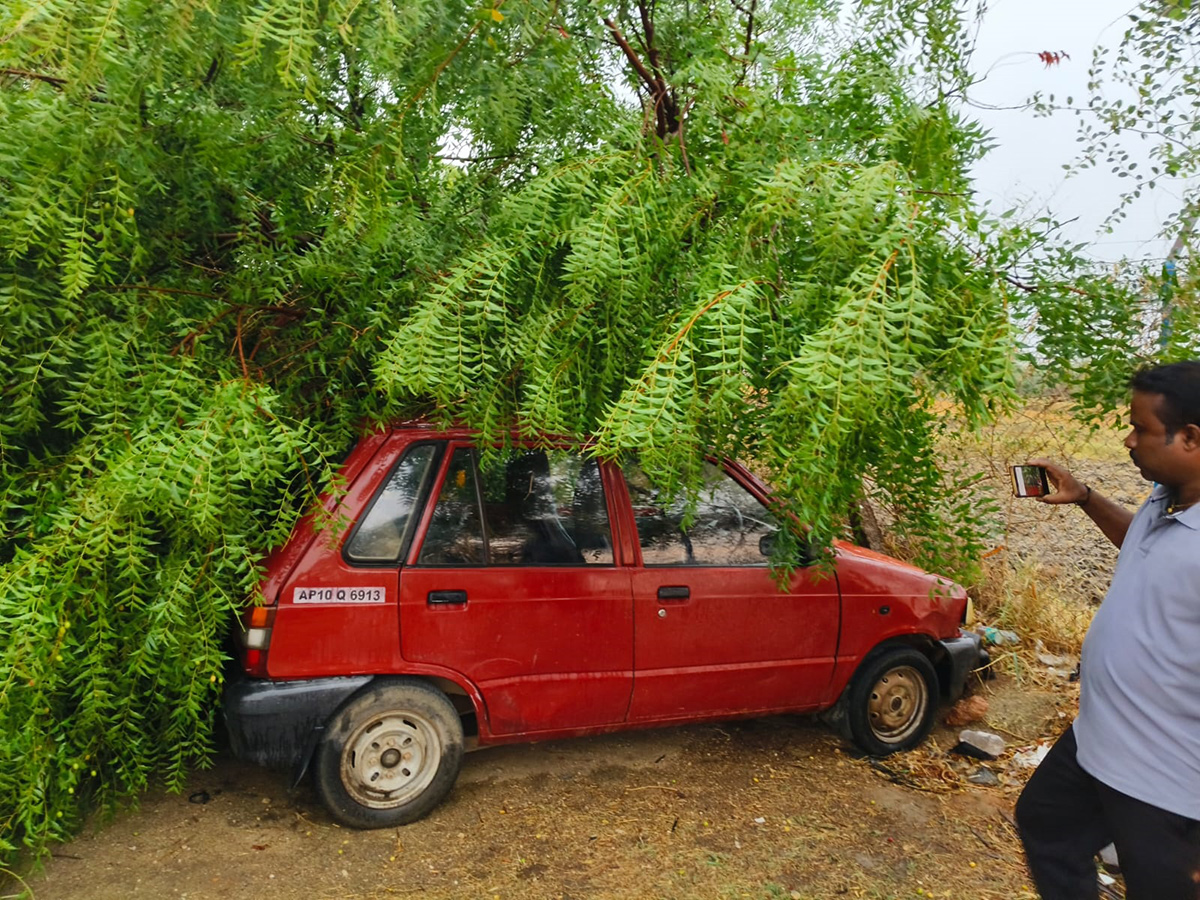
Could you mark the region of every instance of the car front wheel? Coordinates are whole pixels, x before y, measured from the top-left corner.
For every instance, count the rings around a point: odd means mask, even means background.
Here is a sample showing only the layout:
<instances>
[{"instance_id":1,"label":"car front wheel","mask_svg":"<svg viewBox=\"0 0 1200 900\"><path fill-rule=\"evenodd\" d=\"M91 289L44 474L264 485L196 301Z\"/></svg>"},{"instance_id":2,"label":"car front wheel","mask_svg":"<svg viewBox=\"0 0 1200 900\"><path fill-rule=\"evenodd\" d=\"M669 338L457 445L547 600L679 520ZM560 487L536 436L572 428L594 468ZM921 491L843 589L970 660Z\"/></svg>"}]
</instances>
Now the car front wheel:
<instances>
[{"instance_id":1,"label":"car front wheel","mask_svg":"<svg viewBox=\"0 0 1200 900\"><path fill-rule=\"evenodd\" d=\"M331 719L316 754L315 780L318 793L334 817L344 824L360 828L378 828L407 824L425 815L448 794L458 776L463 754L462 721L450 700L436 688L419 681L398 679L374 682L344 705Z\"/></svg>"},{"instance_id":2,"label":"car front wheel","mask_svg":"<svg viewBox=\"0 0 1200 900\"><path fill-rule=\"evenodd\" d=\"M855 675L848 692L845 720L852 740L869 755L880 756L911 749L923 741L932 727L937 708L938 682L933 666L923 654L913 648L893 648L867 660Z\"/></svg>"}]
</instances>

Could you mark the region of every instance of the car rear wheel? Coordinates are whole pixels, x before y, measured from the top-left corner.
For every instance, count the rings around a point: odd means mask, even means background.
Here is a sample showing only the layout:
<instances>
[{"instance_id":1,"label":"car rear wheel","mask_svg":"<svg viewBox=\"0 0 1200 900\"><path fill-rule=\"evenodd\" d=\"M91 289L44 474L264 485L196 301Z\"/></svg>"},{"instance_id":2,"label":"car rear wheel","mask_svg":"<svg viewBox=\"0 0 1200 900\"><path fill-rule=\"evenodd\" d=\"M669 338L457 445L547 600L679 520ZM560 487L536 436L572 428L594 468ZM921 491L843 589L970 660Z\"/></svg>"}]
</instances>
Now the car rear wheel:
<instances>
[{"instance_id":1,"label":"car rear wheel","mask_svg":"<svg viewBox=\"0 0 1200 900\"><path fill-rule=\"evenodd\" d=\"M849 689L847 701L846 722L851 737L858 746L871 755L880 756L913 748L923 741L932 727L937 708L938 682L933 666L925 656L915 649L905 647L887 650L867 660L856 674Z\"/></svg>"},{"instance_id":2,"label":"car rear wheel","mask_svg":"<svg viewBox=\"0 0 1200 900\"><path fill-rule=\"evenodd\" d=\"M425 815L448 794L458 776L463 754L463 729L459 715L447 697L432 686L416 680L383 680L372 683L335 713L317 750L315 776L317 791L334 817L344 824L363 829L404 825Z\"/></svg>"}]
</instances>

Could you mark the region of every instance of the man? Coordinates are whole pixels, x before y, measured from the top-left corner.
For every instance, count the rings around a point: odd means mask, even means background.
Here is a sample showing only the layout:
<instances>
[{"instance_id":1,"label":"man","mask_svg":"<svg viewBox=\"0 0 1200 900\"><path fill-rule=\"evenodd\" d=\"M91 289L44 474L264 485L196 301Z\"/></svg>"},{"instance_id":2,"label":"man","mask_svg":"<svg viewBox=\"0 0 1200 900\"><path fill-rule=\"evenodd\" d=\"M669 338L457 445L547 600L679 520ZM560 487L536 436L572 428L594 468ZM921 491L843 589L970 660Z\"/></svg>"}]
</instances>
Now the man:
<instances>
[{"instance_id":1,"label":"man","mask_svg":"<svg viewBox=\"0 0 1200 900\"><path fill-rule=\"evenodd\" d=\"M1038 502L1078 505L1121 551L1108 592L1089 629L1081 654L1079 715L1036 770L1017 803L1016 818L1031 872L1044 900L1092 900L1098 896L1094 856L1105 844L1115 843L1130 900L1197 900L1200 896L1200 362L1183 362L1142 370L1131 379L1130 433L1123 442L1142 477L1157 484L1136 515L1107 499L1062 468L1042 460L1055 490Z\"/></svg>"}]
</instances>

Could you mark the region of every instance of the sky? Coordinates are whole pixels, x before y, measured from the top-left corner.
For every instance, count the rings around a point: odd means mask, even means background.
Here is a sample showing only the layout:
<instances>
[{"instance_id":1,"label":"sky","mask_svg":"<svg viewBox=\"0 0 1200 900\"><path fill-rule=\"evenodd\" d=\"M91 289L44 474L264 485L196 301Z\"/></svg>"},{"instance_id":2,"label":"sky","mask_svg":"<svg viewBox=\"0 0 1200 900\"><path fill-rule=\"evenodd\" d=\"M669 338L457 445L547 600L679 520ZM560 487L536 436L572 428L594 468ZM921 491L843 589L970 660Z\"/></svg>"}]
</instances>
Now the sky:
<instances>
[{"instance_id":1,"label":"sky","mask_svg":"<svg viewBox=\"0 0 1200 900\"><path fill-rule=\"evenodd\" d=\"M1063 111L1048 118L1038 117L1029 109L1002 109L1021 106L1036 91L1054 94L1058 101L1072 95L1077 105L1086 95L1087 75L1095 45L1117 46L1126 28L1126 16L1136 7L1133 0L991 0L979 30L973 68L986 78L971 89L966 113L988 128L998 146L974 170L979 201L990 200L995 211L1017 205L1037 215L1049 211L1060 221L1079 217L1062 232L1070 241L1089 243L1087 253L1099 261L1117 260L1123 257L1165 259L1172 241L1156 237L1163 221L1179 207L1177 192L1166 186L1137 202L1127 222L1118 224L1113 234L1097 233L1131 179L1120 179L1102 165L1068 178L1062 166L1078 159L1077 116ZM1047 67L1036 55L1043 51L1070 55L1058 64Z\"/></svg>"}]
</instances>

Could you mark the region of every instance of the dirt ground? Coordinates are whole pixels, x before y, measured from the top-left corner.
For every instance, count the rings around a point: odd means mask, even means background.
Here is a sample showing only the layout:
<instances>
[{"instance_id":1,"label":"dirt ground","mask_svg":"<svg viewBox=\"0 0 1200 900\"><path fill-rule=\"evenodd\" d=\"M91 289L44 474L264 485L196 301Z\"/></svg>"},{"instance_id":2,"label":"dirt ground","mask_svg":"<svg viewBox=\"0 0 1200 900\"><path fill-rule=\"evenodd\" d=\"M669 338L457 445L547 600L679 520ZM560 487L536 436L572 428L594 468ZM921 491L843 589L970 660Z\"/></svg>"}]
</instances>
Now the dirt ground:
<instances>
[{"instance_id":1,"label":"dirt ground","mask_svg":"<svg viewBox=\"0 0 1200 900\"><path fill-rule=\"evenodd\" d=\"M981 763L947 755L958 731L941 728L922 749L880 762L862 759L817 721L800 717L773 718L481 750L470 753L450 799L421 822L397 829L361 833L335 825L307 785L289 793L284 777L222 756L212 770L196 774L182 795L150 793L136 809L58 849L28 884L37 900L123 900L127 898L256 898L378 900L394 897L461 898L864 898L1032 898L1010 816L1019 782L1005 759L989 764L1003 783L987 788L964 781ZM1016 747L1059 727L1073 703L1069 691L1030 690L1003 678L978 688L992 703L988 724Z\"/></svg>"},{"instance_id":2,"label":"dirt ground","mask_svg":"<svg viewBox=\"0 0 1200 900\"><path fill-rule=\"evenodd\" d=\"M864 760L813 718L781 717L480 750L470 753L450 798L424 820L399 829L363 832L336 826L307 785L288 792L285 777L219 755L213 770L195 773L182 795L152 792L133 810L61 847L26 879L35 900L124 900L130 898L365 900L399 897L558 900L626 900L898 898L1033 899L1010 812L1029 769L1016 765L1014 755L1058 734L1075 714L1076 686L1048 672L1026 648L1024 667L973 687L990 705L981 727L1004 736L1009 746L998 761L983 764L951 754L959 729L942 726L916 751L880 761ZM1020 427L990 435L970 450L1002 507L994 558L1013 568L1036 566L1040 577L1072 587L1084 612L1102 596L1115 555L1078 511L1007 499L1007 466L1038 454L1065 460L1098 490L1135 506L1146 492L1112 434L1074 441L1039 415ZM983 766L998 776L991 787L966 781Z\"/></svg>"}]
</instances>

